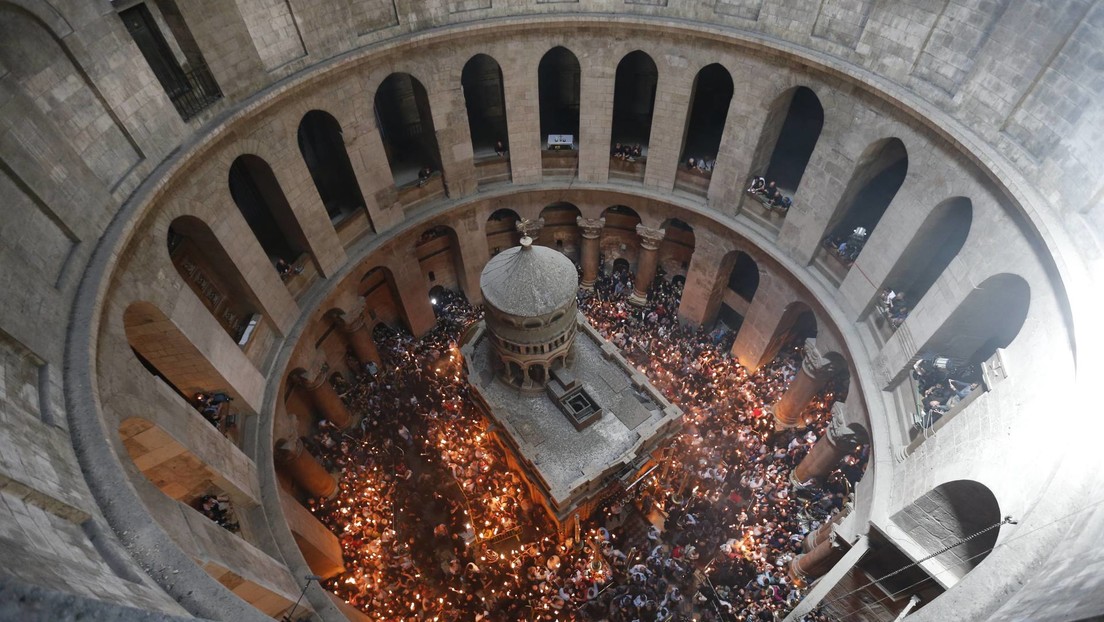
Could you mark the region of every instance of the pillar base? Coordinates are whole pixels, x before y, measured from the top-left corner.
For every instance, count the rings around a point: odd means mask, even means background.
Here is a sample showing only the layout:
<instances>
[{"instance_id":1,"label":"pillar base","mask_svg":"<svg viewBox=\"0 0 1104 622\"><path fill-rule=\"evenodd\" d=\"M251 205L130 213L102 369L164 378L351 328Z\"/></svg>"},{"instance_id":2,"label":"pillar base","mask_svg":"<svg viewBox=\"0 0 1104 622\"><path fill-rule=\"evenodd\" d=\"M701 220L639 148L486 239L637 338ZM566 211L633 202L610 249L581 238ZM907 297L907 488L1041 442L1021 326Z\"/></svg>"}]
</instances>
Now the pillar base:
<instances>
[{"instance_id":1,"label":"pillar base","mask_svg":"<svg viewBox=\"0 0 1104 622\"><path fill-rule=\"evenodd\" d=\"M580 282L579 288L585 291L594 291L594 281L588 282L590 283L584 282Z\"/></svg>"},{"instance_id":2,"label":"pillar base","mask_svg":"<svg viewBox=\"0 0 1104 622\"><path fill-rule=\"evenodd\" d=\"M647 300L646 296L638 296L635 291L630 296L628 300L629 303L634 306L641 307L645 306L647 304Z\"/></svg>"}]
</instances>

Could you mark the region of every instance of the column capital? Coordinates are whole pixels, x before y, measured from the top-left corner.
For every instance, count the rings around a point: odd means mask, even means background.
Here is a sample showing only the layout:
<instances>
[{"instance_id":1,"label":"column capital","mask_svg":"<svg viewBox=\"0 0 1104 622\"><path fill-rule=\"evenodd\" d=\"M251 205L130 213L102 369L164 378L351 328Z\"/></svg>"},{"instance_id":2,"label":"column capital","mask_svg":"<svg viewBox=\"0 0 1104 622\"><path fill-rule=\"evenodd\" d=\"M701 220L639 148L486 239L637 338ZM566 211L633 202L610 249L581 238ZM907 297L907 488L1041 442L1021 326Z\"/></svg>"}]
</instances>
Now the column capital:
<instances>
[{"instance_id":1,"label":"column capital","mask_svg":"<svg viewBox=\"0 0 1104 622\"><path fill-rule=\"evenodd\" d=\"M842 361L836 358L826 356L820 352L816 344L815 338L810 338L806 340L802 363L802 370L811 377L817 379L828 378L843 370L843 366Z\"/></svg>"},{"instance_id":2,"label":"column capital","mask_svg":"<svg viewBox=\"0 0 1104 622\"><path fill-rule=\"evenodd\" d=\"M826 438L833 445L840 448L852 448L865 442L867 438L867 432L861 424L849 421L845 402L835 402L831 409L831 417L826 432Z\"/></svg>"},{"instance_id":3,"label":"column capital","mask_svg":"<svg viewBox=\"0 0 1104 622\"><path fill-rule=\"evenodd\" d=\"M305 450L305 446L301 439L297 437L281 438L277 441L274 452L278 461L283 462L289 462L293 461L301 455Z\"/></svg>"},{"instance_id":4,"label":"column capital","mask_svg":"<svg viewBox=\"0 0 1104 622\"><path fill-rule=\"evenodd\" d=\"M581 230L582 237L585 239L598 239L605 224L605 218L586 218L579 216L576 220L578 225Z\"/></svg>"},{"instance_id":5,"label":"column capital","mask_svg":"<svg viewBox=\"0 0 1104 622\"><path fill-rule=\"evenodd\" d=\"M647 227L642 224L636 224L636 230L641 239L641 245L644 250L657 250L659 245L665 237L665 229Z\"/></svg>"},{"instance_id":6,"label":"column capital","mask_svg":"<svg viewBox=\"0 0 1104 622\"><path fill-rule=\"evenodd\" d=\"M309 377L307 371L303 368L295 368L289 376L291 383L296 386L301 387L311 392L317 390L326 380L326 375L325 371L319 374L317 378L312 381Z\"/></svg>"},{"instance_id":7,"label":"column capital","mask_svg":"<svg viewBox=\"0 0 1104 622\"><path fill-rule=\"evenodd\" d=\"M543 227L545 222L543 218L532 219L524 218L516 222L515 227L523 236L527 236L535 240L539 237L540 231Z\"/></svg>"}]
</instances>

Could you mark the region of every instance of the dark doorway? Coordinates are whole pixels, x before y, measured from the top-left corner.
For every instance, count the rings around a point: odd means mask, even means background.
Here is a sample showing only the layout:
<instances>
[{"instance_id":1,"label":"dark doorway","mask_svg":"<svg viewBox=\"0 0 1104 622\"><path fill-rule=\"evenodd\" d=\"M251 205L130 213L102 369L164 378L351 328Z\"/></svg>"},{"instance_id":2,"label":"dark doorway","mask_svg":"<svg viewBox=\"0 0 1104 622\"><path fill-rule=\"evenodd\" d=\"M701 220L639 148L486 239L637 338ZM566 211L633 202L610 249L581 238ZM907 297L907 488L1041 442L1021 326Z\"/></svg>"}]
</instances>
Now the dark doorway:
<instances>
[{"instance_id":1,"label":"dark doorway","mask_svg":"<svg viewBox=\"0 0 1104 622\"><path fill-rule=\"evenodd\" d=\"M229 190L235 203L266 254L272 259L283 259L291 264L302 255L308 247L305 238L280 186L268 163L256 155L245 154L240 156L232 163L229 173Z\"/></svg>"},{"instance_id":2,"label":"dark doorway","mask_svg":"<svg viewBox=\"0 0 1104 622\"><path fill-rule=\"evenodd\" d=\"M541 140L544 148L548 148L547 139L550 134L573 135L577 144L579 131L580 93L580 66L576 56L566 48L557 46L546 53L541 60L538 69L538 84Z\"/></svg>"},{"instance_id":3,"label":"dark doorway","mask_svg":"<svg viewBox=\"0 0 1104 622\"><path fill-rule=\"evenodd\" d=\"M685 164L689 158L715 160L718 153L730 104L734 91L733 81L727 69L719 64L715 63L702 68L695 78L692 90L690 109L681 152L680 161Z\"/></svg>"},{"instance_id":4,"label":"dark doorway","mask_svg":"<svg viewBox=\"0 0 1104 622\"><path fill-rule=\"evenodd\" d=\"M438 144L426 90L417 79L406 73L392 73L380 85L375 96L375 113L385 151L395 184L401 186L416 182L421 168L428 167L433 171L440 171L441 163Z\"/></svg>"},{"instance_id":5,"label":"dark doorway","mask_svg":"<svg viewBox=\"0 0 1104 622\"><path fill-rule=\"evenodd\" d=\"M508 133L502 72L496 60L486 54L479 54L472 57L464 66L461 78L473 151L476 158L495 155L495 145L499 140L506 146Z\"/></svg>"},{"instance_id":6,"label":"dark doorway","mask_svg":"<svg viewBox=\"0 0 1104 622\"><path fill-rule=\"evenodd\" d=\"M621 60L616 71L611 139L611 147L619 143L626 145L640 145L646 151L649 140L654 110L658 73L655 63L649 55L639 50L630 53Z\"/></svg>"},{"instance_id":7,"label":"dark doorway","mask_svg":"<svg viewBox=\"0 0 1104 622\"><path fill-rule=\"evenodd\" d=\"M331 221L336 221L359 210L365 210L365 201L361 192L344 143L342 130L337 120L331 114L318 110L313 110L305 114L299 125L297 138L300 151Z\"/></svg>"}]
</instances>

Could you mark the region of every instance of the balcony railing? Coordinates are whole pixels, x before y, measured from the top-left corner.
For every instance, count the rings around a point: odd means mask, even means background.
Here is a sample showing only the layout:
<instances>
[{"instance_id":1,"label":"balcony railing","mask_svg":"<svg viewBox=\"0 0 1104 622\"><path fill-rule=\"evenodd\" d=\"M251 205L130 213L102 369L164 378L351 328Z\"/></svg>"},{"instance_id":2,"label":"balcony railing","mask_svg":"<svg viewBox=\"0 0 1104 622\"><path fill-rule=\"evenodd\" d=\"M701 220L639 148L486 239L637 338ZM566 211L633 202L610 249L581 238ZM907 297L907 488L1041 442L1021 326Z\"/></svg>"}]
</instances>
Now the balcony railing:
<instances>
[{"instance_id":1,"label":"balcony railing","mask_svg":"<svg viewBox=\"0 0 1104 622\"><path fill-rule=\"evenodd\" d=\"M197 64L191 70L184 73L184 81L178 84L169 95L170 99L183 119L187 121L194 117L217 101L222 98L221 90L205 64Z\"/></svg>"}]
</instances>

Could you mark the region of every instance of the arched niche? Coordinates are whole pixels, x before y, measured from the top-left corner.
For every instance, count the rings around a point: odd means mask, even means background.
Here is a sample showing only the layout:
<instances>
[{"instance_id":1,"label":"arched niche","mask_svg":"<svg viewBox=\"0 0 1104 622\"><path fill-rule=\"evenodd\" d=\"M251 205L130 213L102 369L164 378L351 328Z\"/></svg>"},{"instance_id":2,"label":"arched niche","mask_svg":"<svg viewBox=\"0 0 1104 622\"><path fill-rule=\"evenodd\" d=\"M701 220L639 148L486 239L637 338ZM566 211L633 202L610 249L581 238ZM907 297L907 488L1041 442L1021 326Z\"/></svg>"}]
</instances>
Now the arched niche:
<instances>
[{"instance_id":1,"label":"arched niche","mask_svg":"<svg viewBox=\"0 0 1104 622\"><path fill-rule=\"evenodd\" d=\"M438 286L454 291L461 291L460 279L463 273L463 264L456 232L453 228L445 225L435 225L422 231L415 242L414 253L424 277L431 288Z\"/></svg>"},{"instance_id":2,"label":"arched niche","mask_svg":"<svg viewBox=\"0 0 1104 622\"><path fill-rule=\"evenodd\" d=\"M515 226L521 217L514 211L506 208L495 210L489 217L486 224L486 238L489 254L492 257L504 250L517 246L520 242L521 234Z\"/></svg>"},{"instance_id":3,"label":"arched niche","mask_svg":"<svg viewBox=\"0 0 1104 622\"><path fill-rule=\"evenodd\" d=\"M14 99L6 95L1 110L60 145L66 145L75 159L79 159L107 189L112 189L143 158L98 90L68 49L66 42L72 43L72 38L62 39L35 15L20 7L5 2L0 6L0 78L13 92L22 93L23 97ZM8 101L33 107L35 113L30 115L26 109L7 110Z\"/></svg>"},{"instance_id":4,"label":"arched niche","mask_svg":"<svg viewBox=\"0 0 1104 622\"><path fill-rule=\"evenodd\" d=\"M497 142L501 141L504 147L507 143L508 129L502 71L498 62L487 54L477 54L468 60L461 73L461 84L464 96L473 151L476 158L495 156L495 147Z\"/></svg>"},{"instance_id":5,"label":"arched niche","mask_svg":"<svg viewBox=\"0 0 1104 622\"><path fill-rule=\"evenodd\" d=\"M329 113L321 110L311 110L304 115L300 122L297 133L298 146L323 204L331 221L338 221L360 210L367 213L366 204L345 146L342 129L338 121Z\"/></svg>"},{"instance_id":6,"label":"arched niche","mask_svg":"<svg viewBox=\"0 0 1104 622\"><path fill-rule=\"evenodd\" d=\"M272 169L264 159L252 154L243 154L235 159L230 168L228 178L229 191L234 202L262 248L274 264L279 258L290 264L296 263L309 247L306 237Z\"/></svg>"},{"instance_id":7,"label":"arched niche","mask_svg":"<svg viewBox=\"0 0 1104 622\"><path fill-rule=\"evenodd\" d=\"M639 235L636 230L637 225L641 224L641 219L637 212L628 206L620 205L607 207L600 216L606 220L600 236L600 254L606 265L610 266L618 260L623 260L628 267L630 272L634 271L638 261L640 248Z\"/></svg>"},{"instance_id":8,"label":"arched niche","mask_svg":"<svg viewBox=\"0 0 1104 622\"><path fill-rule=\"evenodd\" d=\"M964 245L971 229L973 209L971 201L964 197L953 197L940 202L927 216L906 247L886 277L883 286L905 296L905 304L911 308L919 302L943 273Z\"/></svg>"},{"instance_id":9,"label":"arched niche","mask_svg":"<svg viewBox=\"0 0 1104 622\"><path fill-rule=\"evenodd\" d=\"M539 233L536 243L561 251L574 261L578 261L581 244L581 234L578 226L577 219L581 214L579 210L575 205L564 202L559 202L546 206L540 213L539 218L544 220L544 224Z\"/></svg>"},{"instance_id":10,"label":"arched niche","mask_svg":"<svg viewBox=\"0 0 1104 622\"><path fill-rule=\"evenodd\" d=\"M908 172L908 154L903 142L896 138L886 138L868 146L853 172L848 184L825 229L826 243L830 248L838 248L838 243L846 241L856 228L861 227L867 231L865 240L869 239L903 183ZM856 252L846 251L841 256L848 270L862 248L861 243Z\"/></svg>"},{"instance_id":11,"label":"arched niche","mask_svg":"<svg viewBox=\"0 0 1104 622\"><path fill-rule=\"evenodd\" d=\"M753 161L752 174L762 176L769 181L774 181L783 194L791 196L797 191L822 129L824 120L823 108L815 93L808 87L800 86L787 90L772 102L766 122L763 127Z\"/></svg>"},{"instance_id":12,"label":"arched niche","mask_svg":"<svg viewBox=\"0 0 1104 622\"><path fill-rule=\"evenodd\" d=\"M640 145L646 151L650 135L658 77L658 70L651 56L639 49L624 56L618 64L615 77L613 115L611 126L611 147L619 143L626 145Z\"/></svg>"},{"instance_id":13,"label":"arched niche","mask_svg":"<svg viewBox=\"0 0 1104 622\"><path fill-rule=\"evenodd\" d=\"M181 278L194 293L232 339L240 345L248 343L252 333L262 321L259 311L261 307L240 271L206 223L192 216L180 216L170 224L166 242L167 250L174 267Z\"/></svg>"},{"instance_id":14,"label":"arched niche","mask_svg":"<svg viewBox=\"0 0 1104 622\"><path fill-rule=\"evenodd\" d=\"M1029 310L1031 297L1030 287L1021 276L1003 273L989 277L970 292L919 350L921 357L946 357L959 368L980 364L991 358L998 348L1006 348L1014 341L1025 321Z\"/></svg>"},{"instance_id":15,"label":"arched niche","mask_svg":"<svg viewBox=\"0 0 1104 622\"><path fill-rule=\"evenodd\" d=\"M784 347L791 344L803 345L806 339L815 338L818 333L818 325L815 313L805 302L796 301L788 304L785 308L760 359L755 366L757 368L773 360Z\"/></svg>"},{"instance_id":16,"label":"arched niche","mask_svg":"<svg viewBox=\"0 0 1104 622\"><path fill-rule=\"evenodd\" d=\"M681 219L671 218L663 222L660 227L666 231L657 251L658 265L663 270L665 279L669 280L676 276L686 277L696 244L696 237L692 226Z\"/></svg>"},{"instance_id":17,"label":"arched niche","mask_svg":"<svg viewBox=\"0 0 1104 622\"><path fill-rule=\"evenodd\" d=\"M369 325L378 323L389 326L409 326L393 274L389 268L378 266L369 270L361 277L357 290L358 296L364 300L365 306L364 312Z\"/></svg>"},{"instance_id":18,"label":"arched niche","mask_svg":"<svg viewBox=\"0 0 1104 622\"><path fill-rule=\"evenodd\" d=\"M418 182L419 171L427 167L434 171L441 171L441 159L427 92L419 80L406 73L392 73L382 81L374 96L374 109L382 141L395 185L404 186Z\"/></svg>"},{"instance_id":19,"label":"arched niche","mask_svg":"<svg viewBox=\"0 0 1104 622\"><path fill-rule=\"evenodd\" d=\"M1002 520L1000 506L993 492L983 484L972 480L957 480L940 484L894 514L891 519L912 541L930 555L946 550L933 559L952 576L960 579L984 561L996 543L1000 531L999 527L993 528L956 546L952 545L997 524Z\"/></svg>"},{"instance_id":20,"label":"arched niche","mask_svg":"<svg viewBox=\"0 0 1104 622\"><path fill-rule=\"evenodd\" d=\"M543 148L548 149L547 137L551 134L566 134L573 135L577 144L579 139L580 97L580 84L581 70L577 56L565 47L557 46L545 53L538 66L538 89L541 141Z\"/></svg>"}]
</instances>

